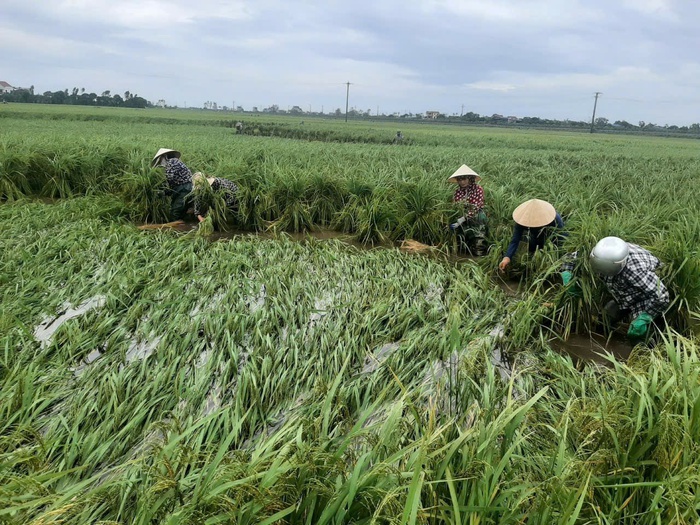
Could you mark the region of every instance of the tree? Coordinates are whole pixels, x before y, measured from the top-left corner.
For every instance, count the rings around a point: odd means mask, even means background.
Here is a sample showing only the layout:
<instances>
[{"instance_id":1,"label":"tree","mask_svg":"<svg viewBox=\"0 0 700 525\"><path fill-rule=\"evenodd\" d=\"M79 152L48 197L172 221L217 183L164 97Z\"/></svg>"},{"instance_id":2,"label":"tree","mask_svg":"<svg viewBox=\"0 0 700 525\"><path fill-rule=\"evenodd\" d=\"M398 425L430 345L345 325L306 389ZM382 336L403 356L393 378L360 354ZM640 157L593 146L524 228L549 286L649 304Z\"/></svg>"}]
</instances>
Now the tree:
<instances>
[{"instance_id":1,"label":"tree","mask_svg":"<svg viewBox=\"0 0 700 525\"><path fill-rule=\"evenodd\" d=\"M608 125L609 121L608 119L603 117L600 117L595 119L595 125L600 127L604 127Z\"/></svg>"},{"instance_id":2,"label":"tree","mask_svg":"<svg viewBox=\"0 0 700 525\"><path fill-rule=\"evenodd\" d=\"M64 91L57 91L51 94L51 103L56 104L64 104L67 102L68 98L67 89Z\"/></svg>"}]
</instances>

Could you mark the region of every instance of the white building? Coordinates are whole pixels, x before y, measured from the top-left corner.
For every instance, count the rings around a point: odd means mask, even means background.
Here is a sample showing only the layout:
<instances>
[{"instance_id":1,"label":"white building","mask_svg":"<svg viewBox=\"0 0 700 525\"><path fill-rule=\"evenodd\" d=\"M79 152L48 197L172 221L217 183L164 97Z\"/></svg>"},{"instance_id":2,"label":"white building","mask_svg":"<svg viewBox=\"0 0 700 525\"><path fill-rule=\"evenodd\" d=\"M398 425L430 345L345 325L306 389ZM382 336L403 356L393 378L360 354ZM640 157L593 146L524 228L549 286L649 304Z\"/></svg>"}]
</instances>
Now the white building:
<instances>
[{"instance_id":1,"label":"white building","mask_svg":"<svg viewBox=\"0 0 700 525\"><path fill-rule=\"evenodd\" d=\"M0 81L0 94L9 93L13 92L16 88L15 88L8 83L4 81Z\"/></svg>"}]
</instances>

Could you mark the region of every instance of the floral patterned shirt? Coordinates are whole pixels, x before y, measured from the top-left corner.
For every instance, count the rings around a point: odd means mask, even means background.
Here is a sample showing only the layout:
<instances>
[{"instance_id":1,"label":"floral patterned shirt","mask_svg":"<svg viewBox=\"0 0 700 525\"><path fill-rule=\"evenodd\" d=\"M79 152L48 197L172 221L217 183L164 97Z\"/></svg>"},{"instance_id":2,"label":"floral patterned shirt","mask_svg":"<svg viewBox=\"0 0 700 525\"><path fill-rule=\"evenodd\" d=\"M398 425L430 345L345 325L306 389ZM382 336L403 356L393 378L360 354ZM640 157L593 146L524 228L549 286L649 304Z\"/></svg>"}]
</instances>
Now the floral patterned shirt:
<instances>
[{"instance_id":1,"label":"floral patterned shirt","mask_svg":"<svg viewBox=\"0 0 700 525\"><path fill-rule=\"evenodd\" d=\"M168 185L171 190L184 184L192 184L192 174L188 167L178 158L172 158L167 160L165 168L166 179Z\"/></svg>"},{"instance_id":2,"label":"floral patterned shirt","mask_svg":"<svg viewBox=\"0 0 700 525\"><path fill-rule=\"evenodd\" d=\"M453 202L462 202L465 206L465 216L468 220L474 218L484 206L484 192L482 187L477 184L473 184L463 188L458 188L455 192Z\"/></svg>"},{"instance_id":3,"label":"floral patterned shirt","mask_svg":"<svg viewBox=\"0 0 700 525\"><path fill-rule=\"evenodd\" d=\"M212 190L216 192L221 192L225 202L226 207L231 211L236 212L238 208L238 200L236 195L238 191L238 186L233 182L229 180L220 178L215 178L211 185ZM203 206L199 199L195 195L194 204L194 215L196 216L200 215L204 216L208 211L205 206Z\"/></svg>"}]
</instances>

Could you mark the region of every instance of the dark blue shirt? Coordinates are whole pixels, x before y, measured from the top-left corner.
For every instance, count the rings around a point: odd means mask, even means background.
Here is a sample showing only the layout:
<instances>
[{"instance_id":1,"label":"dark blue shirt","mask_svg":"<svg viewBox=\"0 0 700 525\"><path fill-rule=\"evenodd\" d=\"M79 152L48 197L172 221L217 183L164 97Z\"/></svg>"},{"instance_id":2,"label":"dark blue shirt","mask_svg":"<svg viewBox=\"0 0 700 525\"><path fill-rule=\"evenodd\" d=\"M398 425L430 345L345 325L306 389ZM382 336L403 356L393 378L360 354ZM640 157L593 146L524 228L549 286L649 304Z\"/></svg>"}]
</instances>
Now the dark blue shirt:
<instances>
[{"instance_id":1,"label":"dark blue shirt","mask_svg":"<svg viewBox=\"0 0 700 525\"><path fill-rule=\"evenodd\" d=\"M516 223L514 229L512 238L506 252L505 256L512 259L518 248L524 234L528 233L528 249L530 253L534 253L538 248L543 248L546 240L549 236L554 228L558 229L552 240L555 245L559 245L560 241L567 235L564 231L564 223L559 213L556 213L554 221L546 226L535 228L531 228L525 227Z\"/></svg>"}]
</instances>

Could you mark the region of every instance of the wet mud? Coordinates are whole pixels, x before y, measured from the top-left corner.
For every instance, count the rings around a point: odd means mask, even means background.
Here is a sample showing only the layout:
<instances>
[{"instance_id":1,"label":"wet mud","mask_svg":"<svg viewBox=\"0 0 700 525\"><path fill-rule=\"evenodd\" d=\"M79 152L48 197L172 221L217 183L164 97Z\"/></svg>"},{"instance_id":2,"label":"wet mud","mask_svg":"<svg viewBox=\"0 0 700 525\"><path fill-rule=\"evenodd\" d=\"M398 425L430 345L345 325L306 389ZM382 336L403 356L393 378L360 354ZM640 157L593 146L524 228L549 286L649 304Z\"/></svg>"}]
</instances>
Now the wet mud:
<instances>
[{"instance_id":1,"label":"wet mud","mask_svg":"<svg viewBox=\"0 0 700 525\"><path fill-rule=\"evenodd\" d=\"M618 360L628 360L632 347L625 338L615 333L613 333L609 339L603 335L593 333L591 334L573 334L566 340L556 338L549 341L550 346L555 350L563 354L570 356L574 362L589 361L604 365L611 365L604 355L611 354Z\"/></svg>"}]
</instances>

